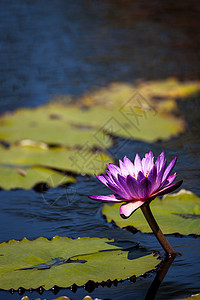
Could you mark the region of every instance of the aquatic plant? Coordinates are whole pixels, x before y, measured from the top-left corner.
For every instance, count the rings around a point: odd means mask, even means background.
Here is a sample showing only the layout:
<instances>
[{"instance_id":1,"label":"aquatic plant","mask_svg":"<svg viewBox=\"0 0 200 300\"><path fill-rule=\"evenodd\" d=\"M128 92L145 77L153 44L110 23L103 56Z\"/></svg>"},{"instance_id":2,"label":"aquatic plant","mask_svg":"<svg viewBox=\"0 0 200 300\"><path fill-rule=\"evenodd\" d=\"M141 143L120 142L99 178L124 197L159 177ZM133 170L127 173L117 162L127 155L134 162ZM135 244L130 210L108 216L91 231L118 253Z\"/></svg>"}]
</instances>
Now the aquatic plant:
<instances>
[{"instance_id":1,"label":"aquatic plant","mask_svg":"<svg viewBox=\"0 0 200 300\"><path fill-rule=\"evenodd\" d=\"M133 212L140 208L154 233L166 252L170 255L175 252L169 244L158 226L152 214L149 206L150 202L158 196L166 194L175 190L182 184L182 180L175 183L173 183L177 173L171 174L173 168L176 162L177 158L176 156L167 167L167 161L163 151L159 156L154 164L154 160L153 153L151 152L145 154L145 157L141 160L140 156L137 153L133 164L125 155L123 161L119 160L119 166L112 164L107 164L107 174L99 175L96 176L102 183L112 190L116 194L106 195L94 195L88 196L92 199L103 202L126 202L120 206L120 214L122 218L129 218Z\"/></svg>"}]
</instances>

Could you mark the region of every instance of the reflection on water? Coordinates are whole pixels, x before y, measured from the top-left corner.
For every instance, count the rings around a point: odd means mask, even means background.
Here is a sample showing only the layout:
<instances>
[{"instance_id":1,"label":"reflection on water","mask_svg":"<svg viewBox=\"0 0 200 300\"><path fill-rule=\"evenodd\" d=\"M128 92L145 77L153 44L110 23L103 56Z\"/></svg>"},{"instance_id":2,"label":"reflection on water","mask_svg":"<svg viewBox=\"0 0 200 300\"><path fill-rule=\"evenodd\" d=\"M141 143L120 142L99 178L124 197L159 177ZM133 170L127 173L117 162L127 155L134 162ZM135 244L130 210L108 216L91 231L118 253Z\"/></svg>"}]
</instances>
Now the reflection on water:
<instances>
[{"instance_id":1,"label":"reflection on water","mask_svg":"<svg viewBox=\"0 0 200 300\"><path fill-rule=\"evenodd\" d=\"M105 86L114 81L130 81L138 79L159 79L175 76L181 79L197 79L199 75L197 47L199 43L197 32L199 5L196 1L176 3L169 1L113 1L81 1L52 1L26 0L22 1L0 0L0 112L23 106L33 106L43 104L56 94L64 94L79 95L95 86ZM50 190L45 194L38 194L33 191L0 191L0 227L5 229L0 234L0 242L12 239L21 239L25 236L31 240L41 235L50 238L56 235L67 236L75 238L79 236L95 236L137 241L149 249L161 249L154 236L144 235L138 232L135 236L129 232L121 230L105 222L100 213L102 204L89 199L86 195L107 193L107 189L94 178L79 177L77 183L70 186L73 192L66 195L65 190L58 188ZM178 154L176 170L180 179L184 179L183 187L200 194L199 181L200 153L199 118L199 100L197 96L180 103L180 111L188 122L186 133L169 141L160 141L154 144L135 141L124 142L120 138L115 146L116 159L121 158L126 154L131 160L137 152L142 155L151 149L156 157L163 149L169 161ZM183 252L182 256L176 258L158 292L158 299L175 299L199 292L199 267L200 240L189 237L177 238L170 236L169 241L177 252ZM143 299L154 278L152 274L150 277L131 283L127 281L117 287L99 288L92 293L92 297L119 299ZM18 299L18 295L1 292L3 299ZM74 294L67 289L57 295L67 295L75 299ZM80 299L87 293L81 288L75 295ZM50 291L44 295L50 299L56 298ZM39 295L34 293L35 299Z\"/></svg>"}]
</instances>

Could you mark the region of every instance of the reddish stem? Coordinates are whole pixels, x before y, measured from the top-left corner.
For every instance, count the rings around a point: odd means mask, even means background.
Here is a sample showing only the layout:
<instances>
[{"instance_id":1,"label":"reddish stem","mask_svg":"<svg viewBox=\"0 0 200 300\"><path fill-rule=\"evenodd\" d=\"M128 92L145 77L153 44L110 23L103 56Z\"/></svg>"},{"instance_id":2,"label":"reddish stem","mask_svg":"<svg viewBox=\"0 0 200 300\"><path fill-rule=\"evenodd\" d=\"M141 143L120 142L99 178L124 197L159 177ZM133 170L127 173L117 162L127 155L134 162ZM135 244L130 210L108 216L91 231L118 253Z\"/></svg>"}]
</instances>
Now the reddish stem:
<instances>
[{"instance_id":1,"label":"reddish stem","mask_svg":"<svg viewBox=\"0 0 200 300\"><path fill-rule=\"evenodd\" d=\"M165 251L168 255L169 257L173 257L177 254L176 253L171 246L165 237L158 225L152 213L150 208L149 203L147 203L141 207L141 209L148 223L156 237L159 242Z\"/></svg>"}]
</instances>

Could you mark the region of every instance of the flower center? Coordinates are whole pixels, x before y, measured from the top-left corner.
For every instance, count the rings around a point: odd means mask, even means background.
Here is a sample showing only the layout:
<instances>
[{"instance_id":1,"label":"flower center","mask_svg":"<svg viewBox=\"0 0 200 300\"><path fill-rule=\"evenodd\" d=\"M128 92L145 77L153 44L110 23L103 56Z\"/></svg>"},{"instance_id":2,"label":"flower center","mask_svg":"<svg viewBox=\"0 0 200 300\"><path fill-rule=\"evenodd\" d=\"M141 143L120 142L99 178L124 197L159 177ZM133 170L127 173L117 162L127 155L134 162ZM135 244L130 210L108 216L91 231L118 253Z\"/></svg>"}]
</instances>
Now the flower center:
<instances>
[{"instance_id":1,"label":"flower center","mask_svg":"<svg viewBox=\"0 0 200 300\"><path fill-rule=\"evenodd\" d=\"M147 178L150 172L148 170L146 173L146 176ZM145 174L144 173L144 175L145 175Z\"/></svg>"}]
</instances>

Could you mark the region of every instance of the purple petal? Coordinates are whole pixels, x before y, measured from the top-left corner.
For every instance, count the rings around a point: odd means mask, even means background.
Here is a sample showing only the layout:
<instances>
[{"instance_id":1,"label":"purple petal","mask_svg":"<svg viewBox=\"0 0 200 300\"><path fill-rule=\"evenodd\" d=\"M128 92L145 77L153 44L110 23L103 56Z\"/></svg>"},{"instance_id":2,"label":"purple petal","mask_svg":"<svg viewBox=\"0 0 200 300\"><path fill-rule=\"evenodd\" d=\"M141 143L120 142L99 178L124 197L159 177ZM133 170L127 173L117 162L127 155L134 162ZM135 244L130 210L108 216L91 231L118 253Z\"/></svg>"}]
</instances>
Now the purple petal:
<instances>
[{"instance_id":1,"label":"purple petal","mask_svg":"<svg viewBox=\"0 0 200 300\"><path fill-rule=\"evenodd\" d=\"M182 184L183 180L180 181L164 188L157 192L152 195L153 196L158 196L166 194L171 192L178 188Z\"/></svg>"},{"instance_id":2,"label":"purple petal","mask_svg":"<svg viewBox=\"0 0 200 300\"><path fill-rule=\"evenodd\" d=\"M132 198L131 193L128 187L127 186L126 181L123 176L122 176L118 174L118 178L116 178L113 176L112 175L113 181L113 183L109 184L108 182L108 187L110 188L116 193L120 195L126 199L127 200L131 200ZM120 181L119 179L120 176Z\"/></svg>"},{"instance_id":3,"label":"purple petal","mask_svg":"<svg viewBox=\"0 0 200 300\"><path fill-rule=\"evenodd\" d=\"M121 173L120 168L119 167L115 165L110 163L110 164L107 165L107 167L110 172L110 173L116 177L117 177L118 173L122 174Z\"/></svg>"},{"instance_id":4,"label":"purple petal","mask_svg":"<svg viewBox=\"0 0 200 300\"><path fill-rule=\"evenodd\" d=\"M121 177L121 181L119 181L119 179L112 175L110 175L112 180L112 183L111 181L107 183L107 185L112 191L116 193L122 197L127 200L131 200L132 199L128 190L127 189L125 184L124 183L125 180L124 180L122 176L118 174L118 178L119 176Z\"/></svg>"},{"instance_id":5,"label":"purple petal","mask_svg":"<svg viewBox=\"0 0 200 300\"><path fill-rule=\"evenodd\" d=\"M127 185L129 188L131 194L133 198L137 199L139 198L138 193L138 184L137 180L136 180L132 177L129 175L128 174L126 181Z\"/></svg>"},{"instance_id":6,"label":"purple petal","mask_svg":"<svg viewBox=\"0 0 200 300\"><path fill-rule=\"evenodd\" d=\"M163 165L165 162L165 156L163 151L158 157L156 162L155 163L155 164L157 168L157 173L162 169Z\"/></svg>"},{"instance_id":7,"label":"purple petal","mask_svg":"<svg viewBox=\"0 0 200 300\"><path fill-rule=\"evenodd\" d=\"M124 163L120 160L119 159L119 164L121 172L119 173L122 174L125 176L126 176L130 173L129 172Z\"/></svg>"},{"instance_id":8,"label":"purple petal","mask_svg":"<svg viewBox=\"0 0 200 300\"><path fill-rule=\"evenodd\" d=\"M103 184L107 186L108 181L105 176L107 175L96 175L97 179L103 183Z\"/></svg>"},{"instance_id":9,"label":"purple petal","mask_svg":"<svg viewBox=\"0 0 200 300\"><path fill-rule=\"evenodd\" d=\"M116 182L114 180L115 176L108 170L106 170L106 171L108 175L108 176L105 175L108 182L109 183L113 184Z\"/></svg>"},{"instance_id":10,"label":"purple petal","mask_svg":"<svg viewBox=\"0 0 200 300\"><path fill-rule=\"evenodd\" d=\"M140 158L138 154L137 153L134 161L135 170L136 174L140 172L138 171L142 171L142 163Z\"/></svg>"},{"instance_id":11,"label":"purple petal","mask_svg":"<svg viewBox=\"0 0 200 300\"><path fill-rule=\"evenodd\" d=\"M157 175L157 169L155 165L154 165L150 172L148 176L148 180L151 182L152 186L153 189L153 186L155 186Z\"/></svg>"},{"instance_id":12,"label":"purple petal","mask_svg":"<svg viewBox=\"0 0 200 300\"><path fill-rule=\"evenodd\" d=\"M105 175L105 177L107 180L109 184L114 184L115 186L115 181L114 180L115 176L110 173L110 171L106 170L106 171L108 175L109 176Z\"/></svg>"},{"instance_id":13,"label":"purple petal","mask_svg":"<svg viewBox=\"0 0 200 300\"><path fill-rule=\"evenodd\" d=\"M90 196L89 197L89 198L102 202L118 202L118 203L126 201L123 199L125 198L122 198L116 195L92 195Z\"/></svg>"},{"instance_id":14,"label":"purple petal","mask_svg":"<svg viewBox=\"0 0 200 300\"><path fill-rule=\"evenodd\" d=\"M118 175L116 178L115 176L111 174L110 177L111 175L112 182L114 185L119 186L119 184Z\"/></svg>"},{"instance_id":15,"label":"purple petal","mask_svg":"<svg viewBox=\"0 0 200 300\"><path fill-rule=\"evenodd\" d=\"M175 172L174 174L170 175L167 179L163 187L165 187L169 185L173 182L177 175Z\"/></svg>"},{"instance_id":16,"label":"purple petal","mask_svg":"<svg viewBox=\"0 0 200 300\"><path fill-rule=\"evenodd\" d=\"M154 165L154 161L153 163L154 159L153 154L150 150L150 152L145 154L145 158L142 159L142 165L143 171L145 175L148 174L153 167Z\"/></svg>"},{"instance_id":17,"label":"purple petal","mask_svg":"<svg viewBox=\"0 0 200 300\"><path fill-rule=\"evenodd\" d=\"M128 186L127 185L126 179L122 176L118 174L119 186L119 187L124 193L128 195L127 199L132 199L132 196L131 191L130 191Z\"/></svg>"},{"instance_id":18,"label":"purple petal","mask_svg":"<svg viewBox=\"0 0 200 300\"><path fill-rule=\"evenodd\" d=\"M126 168L128 171L130 175L134 176L135 172L134 164L125 156L124 159L124 164L126 167Z\"/></svg>"},{"instance_id":19,"label":"purple petal","mask_svg":"<svg viewBox=\"0 0 200 300\"><path fill-rule=\"evenodd\" d=\"M160 171L158 173L158 168L157 171L157 178L156 183L153 188L154 191L158 190L162 182L162 178L166 167L166 162L167 162L165 158L163 165L162 163L162 167Z\"/></svg>"},{"instance_id":20,"label":"purple petal","mask_svg":"<svg viewBox=\"0 0 200 300\"><path fill-rule=\"evenodd\" d=\"M124 190L125 188L126 190L126 181L125 177L120 175L121 174L118 174L118 178L119 182Z\"/></svg>"},{"instance_id":21,"label":"purple petal","mask_svg":"<svg viewBox=\"0 0 200 300\"><path fill-rule=\"evenodd\" d=\"M147 199L149 196L151 192L152 185L150 181L145 177L145 178L141 180L142 181L138 184L139 186L139 195L141 199Z\"/></svg>"},{"instance_id":22,"label":"purple petal","mask_svg":"<svg viewBox=\"0 0 200 300\"><path fill-rule=\"evenodd\" d=\"M139 182L146 177L144 175L140 170L137 177L137 181Z\"/></svg>"},{"instance_id":23,"label":"purple petal","mask_svg":"<svg viewBox=\"0 0 200 300\"><path fill-rule=\"evenodd\" d=\"M140 200L136 201L132 201L128 203L121 205L120 209L120 213L121 217L125 219L126 218L130 217L131 214L141 206L145 203L145 200Z\"/></svg>"},{"instance_id":24,"label":"purple petal","mask_svg":"<svg viewBox=\"0 0 200 300\"><path fill-rule=\"evenodd\" d=\"M120 196L124 199L127 200L131 200L131 197L127 194L128 193L113 184L108 183L108 187L114 192Z\"/></svg>"},{"instance_id":25,"label":"purple petal","mask_svg":"<svg viewBox=\"0 0 200 300\"><path fill-rule=\"evenodd\" d=\"M170 163L166 169L163 175L162 182L164 184L171 172L177 160L177 157L175 157Z\"/></svg>"}]
</instances>

